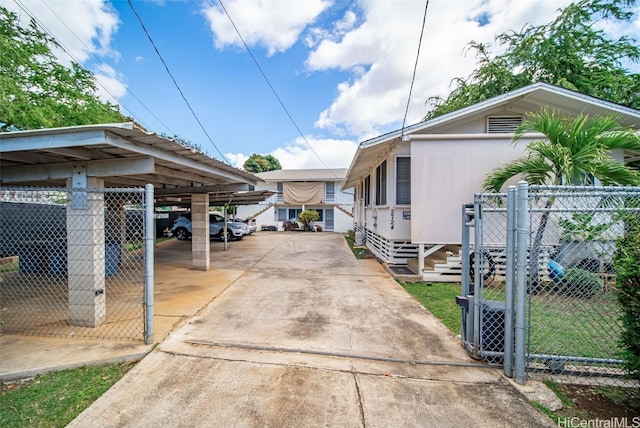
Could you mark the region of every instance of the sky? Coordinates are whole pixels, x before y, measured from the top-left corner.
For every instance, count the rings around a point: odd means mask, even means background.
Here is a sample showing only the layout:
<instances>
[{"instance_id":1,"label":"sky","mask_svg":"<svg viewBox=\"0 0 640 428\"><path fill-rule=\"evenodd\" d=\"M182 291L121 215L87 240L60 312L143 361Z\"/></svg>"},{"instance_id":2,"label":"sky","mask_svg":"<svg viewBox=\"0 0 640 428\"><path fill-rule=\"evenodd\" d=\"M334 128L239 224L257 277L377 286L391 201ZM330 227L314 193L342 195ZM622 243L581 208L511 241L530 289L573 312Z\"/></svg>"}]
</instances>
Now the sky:
<instances>
[{"instance_id":1,"label":"sky","mask_svg":"<svg viewBox=\"0 0 640 428\"><path fill-rule=\"evenodd\" d=\"M475 68L476 58L465 49L470 41L490 43L502 32L521 29L525 24L543 24L551 21L569 0L206 0L0 0L0 4L18 13L26 20L31 16L64 47L58 55L62 62L76 61L95 73L101 98L120 105L122 113L133 118L150 132L183 138L211 156L240 168L251 153L275 155L285 169L314 168L348 168L360 142L420 121L429 111L428 98L450 94L452 78L466 78ZM640 20L626 26L607 29L614 35L628 34L640 41Z\"/></svg>"}]
</instances>

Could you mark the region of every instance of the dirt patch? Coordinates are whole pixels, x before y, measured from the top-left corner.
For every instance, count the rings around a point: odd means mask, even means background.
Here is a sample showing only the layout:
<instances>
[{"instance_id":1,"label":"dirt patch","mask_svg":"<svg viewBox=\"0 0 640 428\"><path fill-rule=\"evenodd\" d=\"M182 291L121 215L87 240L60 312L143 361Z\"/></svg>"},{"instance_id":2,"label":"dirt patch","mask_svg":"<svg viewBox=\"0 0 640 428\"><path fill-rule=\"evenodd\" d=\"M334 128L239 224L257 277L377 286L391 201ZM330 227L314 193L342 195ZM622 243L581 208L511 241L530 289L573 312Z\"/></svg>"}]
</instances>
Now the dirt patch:
<instances>
[{"instance_id":1,"label":"dirt patch","mask_svg":"<svg viewBox=\"0 0 640 428\"><path fill-rule=\"evenodd\" d=\"M627 422L630 426L635 426L640 420L635 418L640 418L640 401L638 397L640 394L637 390L635 398L628 396L615 400L610 398L611 394L604 395L598 387L591 386L569 385L561 385L560 390L571 402L573 407L567 406L555 413L560 417L578 417L584 420L610 420L613 418L621 419L626 418Z\"/></svg>"}]
</instances>

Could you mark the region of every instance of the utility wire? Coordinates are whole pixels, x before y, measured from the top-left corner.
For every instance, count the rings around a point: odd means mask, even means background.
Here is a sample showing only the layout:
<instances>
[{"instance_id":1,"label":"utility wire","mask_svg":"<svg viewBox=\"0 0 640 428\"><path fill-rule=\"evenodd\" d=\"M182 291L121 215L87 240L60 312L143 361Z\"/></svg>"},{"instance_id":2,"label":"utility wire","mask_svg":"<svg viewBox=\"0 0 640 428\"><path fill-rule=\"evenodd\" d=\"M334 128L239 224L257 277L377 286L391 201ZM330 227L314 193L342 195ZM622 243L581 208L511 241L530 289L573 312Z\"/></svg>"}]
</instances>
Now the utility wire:
<instances>
[{"instance_id":1,"label":"utility wire","mask_svg":"<svg viewBox=\"0 0 640 428\"><path fill-rule=\"evenodd\" d=\"M43 0L44 4L47 8L87 50L95 60L104 65L108 65L99 57L95 54L91 48L84 43L84 42L50 6ZM125 88L130 95L139 102L142 107L148 112L171 134L175 134L172 130L147 107L142 100L141 100L121 81L116 76L116 78ZM103 85L100 81L96 79L97 84L101 86L106 92L130 113L135 116L134 111L130 108L120 99L110 92L108 88ZM31 17L38 22L38 23L50 36L55 38L46 28L41 21L37 20L34 15L26 11L26 7L20 3L20 0L13 0ZM62 48L76 63L81 64L81 63L58 39L57 41ZM146 127L148 128L143 122L138 119L136 119Z\"/></svg>"},{"instance_id":2,"label":"utility wire","mask_svg":"<svg viewBox=\"0 0 640 428\"><path fill-rule=\"evenodd\" d=\"M17 6L26 14L50 37L54 39L58 47L73 61L84 69L90 71L76 56L72 54L70 50L51 32L43 22L39 19L19 0L14 0ZM83 45L92 56L102 63L106 65L100 58L95 55L92 51L62 19L43 1L45 5L62 23ZM103 88L103 90L128 111L133 114L133 111L117 97L97 79L95 79L96 84ZM127 91L135 98L153 115L153 114L127 87ZM156 117L159 122L169 130L169 128L165 125Z\"/></svg>"},{"instance_id":3,"label":"utility wire","mask_svg":"<svg viewBox=\"0 0 640 428\"><path fill-rule=\"evenodd\" d=\"M429 3L429 0L426 0L421 31L418 46L413 72L407 103L403 119L401 133L401 138L404 137L404 131L410 103L413 88L416 75L419 58L421 47L426 21L427 12Z\"/></svg>"},{"instance_id":4,"label":"utility wire","mask_svg":"<svg viewBox=\"0 0 640 428\"><path fill-rule=\"evenodd\" d=\"M229 160L227 159L214 142L206 130L201 121L191 106L170 70L167 64L160 53L155 43L146 28L141 18L137 12L131 0L127 0L129 5L139 22L143 30L150 42L163 65L188 108L204 133L210 142L226 163L230 164Z\"/></svg>"},{"instance_id":5,"label":"utility wire","mask_svg":"<svg viewBox=\"0 0 640 428\"><path fill-rule=\"evenodd\" d=\"M283 102L268 78L257 60L246 42L238 28L225 7L222 0L218 0L218 1L237 34L251 58L269 87L291 122L302 138L305 143L326 169L330 171L335 176L332 171L326 164L310 144Z\"/></svg>"}]
</instances>

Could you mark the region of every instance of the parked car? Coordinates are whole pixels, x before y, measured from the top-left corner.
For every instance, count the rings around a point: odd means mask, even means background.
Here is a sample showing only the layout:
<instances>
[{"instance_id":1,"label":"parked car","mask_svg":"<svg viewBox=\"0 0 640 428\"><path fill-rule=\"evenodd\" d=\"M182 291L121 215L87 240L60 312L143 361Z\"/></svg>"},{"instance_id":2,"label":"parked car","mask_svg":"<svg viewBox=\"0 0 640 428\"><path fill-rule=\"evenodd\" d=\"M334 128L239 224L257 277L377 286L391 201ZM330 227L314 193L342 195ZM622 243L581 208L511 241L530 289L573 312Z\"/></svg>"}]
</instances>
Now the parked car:
<instances>
[{"instance_id":1,"label":"parked car","mask_svg":"<svg viewBox=\"0 0 640 428\"><path fill-rule=\"evenodd\" d=\"M248 226L249 234L248 232L249 235L256 231L257 231L257 223L255 219L245 219L235 218L234 221L238 222L242 222Z\"/></svg>"},{"instance_id":2,"label":"parked car","mask_svg":"<svg viewBox=\"0 0 640 428\"><path fill-rule=\"evenodd\" d=\"M174 222L171 232L179 240L185 240L192 236L192 228L191 213L183 213ZM235 239L238 240L242 239L248 232L248 226L244 223L228 220L227 223L227 240ZM224 219L221 215L213 213L215 214L210 214L210 237L216 237L222 240L224 239Z\"/></svg>"}]
</instances>

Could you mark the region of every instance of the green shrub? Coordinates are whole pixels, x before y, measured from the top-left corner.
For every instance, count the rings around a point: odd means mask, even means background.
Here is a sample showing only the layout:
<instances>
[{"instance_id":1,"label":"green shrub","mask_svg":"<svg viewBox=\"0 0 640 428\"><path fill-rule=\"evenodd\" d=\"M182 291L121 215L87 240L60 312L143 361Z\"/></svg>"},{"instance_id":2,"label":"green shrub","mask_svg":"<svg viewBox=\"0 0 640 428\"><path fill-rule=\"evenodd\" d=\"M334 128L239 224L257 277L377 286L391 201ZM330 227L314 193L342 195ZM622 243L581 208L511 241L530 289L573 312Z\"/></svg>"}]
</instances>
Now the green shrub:
<instances>
[{"instance_id":1,"label":"green shrub","mask_svg":"<svg viewBox=\"0 0 640 428\"><path fill-rule=\"evenodd\" d=\"M572 267L566 269L562 278L560 286L560 290L565 294L577 297L591 297L602 291L603 285L603 281L598 274L590 272L586 270Z\"/></svg>"},{"instance_id":2,"label":"green shrub","mask_svg":"<svg viewBox=\"0 0 640 428\"><path fill-rule=\"evenodd\" d=\"M624 365L631 377L640 380L640 219L634 215L628 215L625 219L625 235L618 240L613 259L616 276L616 289L618 300L623 310L621 319L623 326L623 332L620 340L623 350Z\"/></svg>"}]
</instances>

